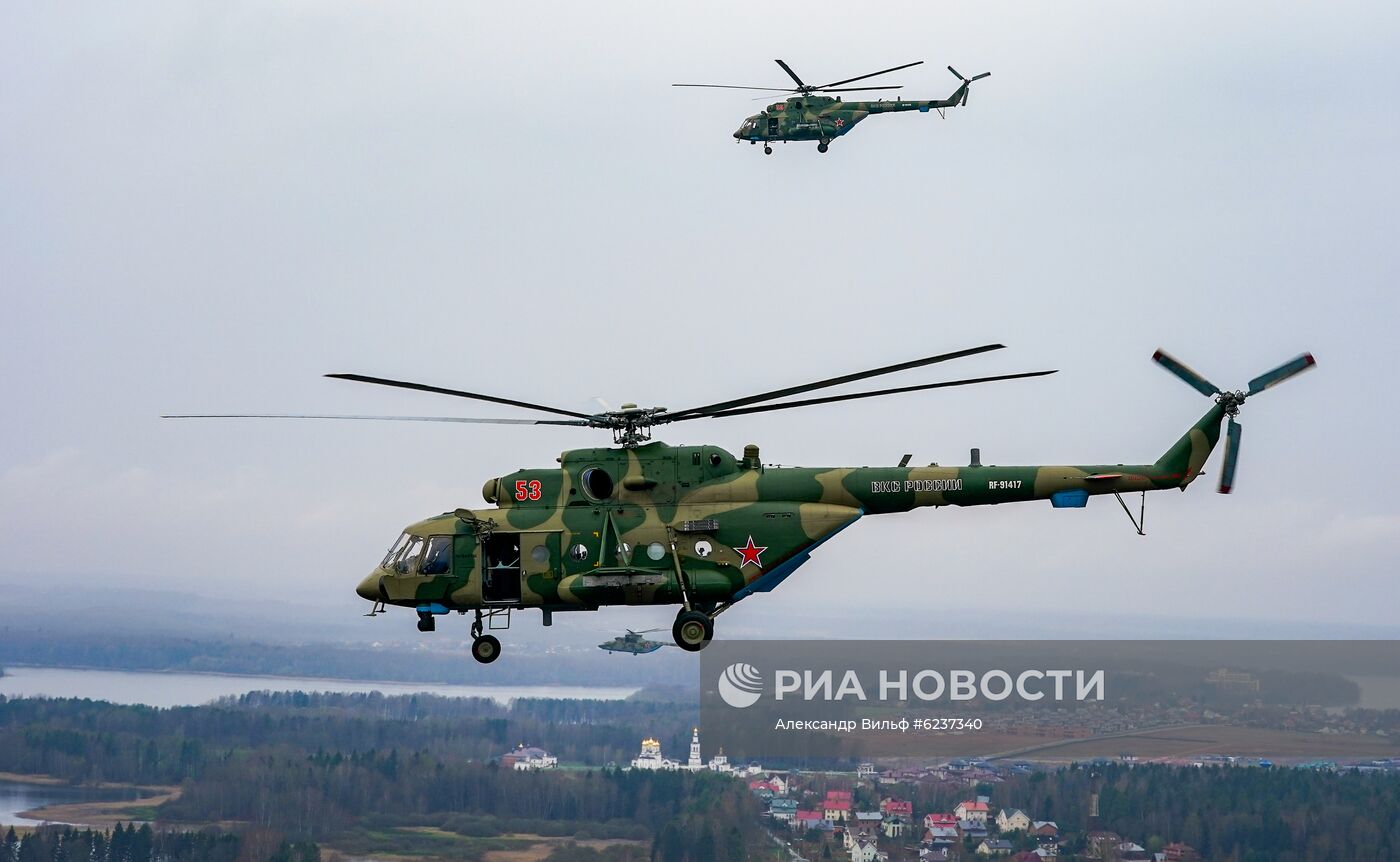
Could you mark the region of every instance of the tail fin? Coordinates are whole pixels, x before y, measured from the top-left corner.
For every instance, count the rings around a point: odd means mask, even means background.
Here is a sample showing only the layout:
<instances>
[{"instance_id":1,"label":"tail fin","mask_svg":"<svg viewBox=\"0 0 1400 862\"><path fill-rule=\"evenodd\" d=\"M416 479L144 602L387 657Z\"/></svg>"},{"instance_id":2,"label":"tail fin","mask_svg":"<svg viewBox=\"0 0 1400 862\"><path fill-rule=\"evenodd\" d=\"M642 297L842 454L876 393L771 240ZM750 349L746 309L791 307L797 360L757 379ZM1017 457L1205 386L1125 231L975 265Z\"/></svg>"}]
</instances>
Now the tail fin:
<instances>
[{"instance_id":1,"label":"tail fin","mask_svg":"<svg viewBox=\"0 0 1400 862\"><path fill-rule=\"evenodd\" d=\"M1225 404L1217 403L1196 423L1155 463L1156 475L1161 478L1179 480L1179 486L1185 488L1198 476L1205 462L1219 441L1221 434L1221 425L1226 413Z\"/></svg>"}]
</instances>

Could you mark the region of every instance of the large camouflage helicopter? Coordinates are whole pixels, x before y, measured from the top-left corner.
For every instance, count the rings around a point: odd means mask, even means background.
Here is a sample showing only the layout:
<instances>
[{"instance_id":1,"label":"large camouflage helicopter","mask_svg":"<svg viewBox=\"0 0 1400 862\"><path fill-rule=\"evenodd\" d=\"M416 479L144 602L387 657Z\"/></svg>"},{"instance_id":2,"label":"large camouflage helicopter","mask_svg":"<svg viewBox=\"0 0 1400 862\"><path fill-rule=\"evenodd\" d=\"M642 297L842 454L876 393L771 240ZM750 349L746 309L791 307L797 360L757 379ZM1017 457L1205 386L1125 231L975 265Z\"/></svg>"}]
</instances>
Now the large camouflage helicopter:
<instances>
[{"instance_id":1,"label":"large camouflage helicopter","mask_svg":"<svg viewBox=\"0 0 1400 862\"><path fill-rule=\"evenodd\" d=\"M764 143L764 153L772 155L772 142L817 141L818 152L827 153L831 141L846 134L860 122L872 114L937 110L941 116L946 108L966 105L971 82L990 76L989 72L966 78L949 65L948 70L962 82L949 99L909 100L844 101L838 96L819 95L827 93L901 89L902 85L848 87L840 86L923 64L918 61L822 85L807 85L784 60L776 62L792 79L796 87L755 87L751 86L677 83L671 86L774 91L794 94L747 118L733 134L737 142Z\"/></svg>"},{"instance_id":2,"label":"large camouflage helicopter","mask_svg":"<svg viewBox=\"0 0 1400 862\"><path fill-rule=\"evenodd\" d=\"M648 629L639 632L627 629L625 634L617 637L598 645L600 649L612 653L625 653L635 655L647 654L668 646L665 642L646 639L643 635L663 629Z\"/></svg>"},{"instance_id":3,"label":"large camouflage helicopter","mask_svg":"<svg viewBox=\"0 0 1400 862\"><path fill-rule=\"evenodd\" d=\"M1003 345L989 344L682 410L624 404L620 409L590 414L491 395L355 374L332 374L328 377L454 396L552 414L549 419L494 419L461 417L260 415L216 418L316 418L571 426L612 430L615 447L565 450L554 467L523 469L486 481L482 493L490 508L458 508L409 525L355 591L381 613L390 605L415 609L420 631L433 631L438 615L472 612L473 657L491 663L500 653L500 642L486 631L508 629L513 609L539 608L548 627L555 612L596 610L608 605L681 605L671 631L677 646L697 652L712 640L715 618L749 596L771 591L807 561L816 548L864 516L948 505L969 506L1047 500L1056 508L1084 508L1090 496L1114 494L1141 534L1141 513L1135 518L1121 494L1145 491L1187 487L1199 474L1229 420L1219 491L1230 492L1242 433L1235 418L1245 400L1315 364L1306 353L1252 380L1247 391L1223 391L1161 350L1153 358L1216 403L1154 463L1074 466L984 466L975 448L968 466L908 466L908 455L895 467L800 468L764 465L756 445L746 446L740 458L714 445L674 446L650 440L656 426L705 418L722 418L949 387L1042 376L1055 371L1003 374L793 400L791 396L1000 349Z\"/></svg>"}]
</instances>

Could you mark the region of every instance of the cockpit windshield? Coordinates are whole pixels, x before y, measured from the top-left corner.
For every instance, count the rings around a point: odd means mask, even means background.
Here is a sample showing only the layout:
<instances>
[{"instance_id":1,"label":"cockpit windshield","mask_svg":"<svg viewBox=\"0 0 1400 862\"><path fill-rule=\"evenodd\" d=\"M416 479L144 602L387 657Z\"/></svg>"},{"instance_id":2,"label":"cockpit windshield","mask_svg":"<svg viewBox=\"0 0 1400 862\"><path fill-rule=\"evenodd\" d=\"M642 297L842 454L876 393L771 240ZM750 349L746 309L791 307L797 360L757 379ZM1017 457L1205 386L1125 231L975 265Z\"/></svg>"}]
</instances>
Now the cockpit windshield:
<instances>
[{"instance_id":1,"label":"cockpit windshield","mask_svg":"<svg viewBox=\"0 0 1400 862\"><path fill-rule=\"evenodd\" d=\"M453 542L452 536L435 536L426 538L405 533L397 540L381 563L382 567L400 575L442 575L450 573Z\"/></svg>"},{"instance_id":2,"label":"cockpit windshield","mask_svg":"<svg viewBox=\"0 0 1400 862\"><path fill-rule=\"evenodd\" d=\"M388 551L381 562L381 567L388 568L393 560L400 554L407 543L410 537L408 533L403 533L394 543Z\"/></svg>"}]
</instances>

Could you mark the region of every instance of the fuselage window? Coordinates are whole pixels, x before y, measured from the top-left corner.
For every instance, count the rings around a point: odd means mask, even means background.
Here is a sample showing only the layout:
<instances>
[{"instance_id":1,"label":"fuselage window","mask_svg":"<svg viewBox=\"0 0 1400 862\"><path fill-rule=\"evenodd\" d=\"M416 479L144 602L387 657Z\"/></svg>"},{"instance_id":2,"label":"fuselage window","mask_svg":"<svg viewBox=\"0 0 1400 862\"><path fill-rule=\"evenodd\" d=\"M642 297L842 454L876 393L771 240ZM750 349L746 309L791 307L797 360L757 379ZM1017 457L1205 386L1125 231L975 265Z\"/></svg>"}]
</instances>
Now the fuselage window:
<instances>
[{"instance_id":1,"label":"fuselage window","mask_svg":"<svg viewBox=\"0 0 1400 862\"><path fill-rule=\"evenodd\" d=\"M450 573L453 542L453 538L449 536L434 536L429 539L427 546L427 551L419 573L425 575L441 575Z\"/></svg>"}]
</instances>

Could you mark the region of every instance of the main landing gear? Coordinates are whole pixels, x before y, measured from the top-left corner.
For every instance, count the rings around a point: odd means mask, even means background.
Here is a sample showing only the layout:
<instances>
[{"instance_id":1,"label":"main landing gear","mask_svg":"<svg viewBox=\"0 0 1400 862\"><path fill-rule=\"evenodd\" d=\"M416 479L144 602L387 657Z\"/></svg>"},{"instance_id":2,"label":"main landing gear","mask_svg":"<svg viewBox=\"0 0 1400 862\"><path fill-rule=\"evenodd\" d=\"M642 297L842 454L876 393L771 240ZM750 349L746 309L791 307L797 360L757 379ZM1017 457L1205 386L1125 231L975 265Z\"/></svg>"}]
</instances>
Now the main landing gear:
<instances>
[{"instance_id":1,"label":"main landing gear","mask_svg":"<svg viewBox=\"0 0 1400 862\"><path fill-rule=\"evenodd\" d=\"M764 153L767 155L771 155L773 152L771 145L764 145Z\"/></svg>"},{"instance_id":2,"label":"main landing gear","mask_svg":"<svg viewBox=\"0 0 1400 862\"><path fill-rule=\"evenodd\" d=\"M714 622L711 616L696 610L683 610L678 613L672 629L674 643L684 650L694 652L701 650L712 640L714 632Z\"/></svg>"},{"instance_id":3,"label":"main landing gear","mask_svg":"<svg viewBox=\"0 0 1400 862\"><path fill-rule=\"evenodd\" d=\"M819 153L826 153L829 148L829 142L826 140L821 140L818 144L817 149Z\"/></svg>"}]
</instances>

